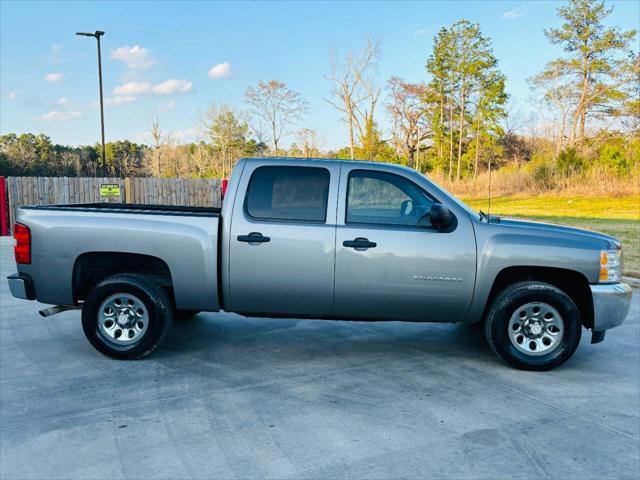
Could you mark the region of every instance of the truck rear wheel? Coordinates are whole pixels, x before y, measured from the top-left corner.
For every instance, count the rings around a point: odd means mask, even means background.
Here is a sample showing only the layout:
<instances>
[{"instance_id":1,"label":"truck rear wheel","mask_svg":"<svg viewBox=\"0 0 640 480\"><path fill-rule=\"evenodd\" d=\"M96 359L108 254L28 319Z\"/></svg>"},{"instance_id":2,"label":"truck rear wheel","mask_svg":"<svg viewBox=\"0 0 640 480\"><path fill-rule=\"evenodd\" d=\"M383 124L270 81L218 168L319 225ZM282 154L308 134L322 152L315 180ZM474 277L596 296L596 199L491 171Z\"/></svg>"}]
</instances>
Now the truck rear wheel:
<instances>
[{"instance_id":1,"label":"truck rear wheel","mask_svg":"<svg viewBox=\"0 0 640 480\"><path fill-rule=\"evenodd\" d=\"M580 342L582 326L580 312L571 298L561 290L549 284L535 281L519 282L508 287L497 295L490 308L485 323L485 333L488 343L496 354L508 363L519 369L537 371L549 370L562 364L572 356Z\"/></svg>"},{"instance_id":2,"label":"truck rear wheel","mask_svg":"<svg viewBox=\"0 0 640 480\"><path fill-rule=\"evenodd\" d=\"M116 359L140 359L151 353L161 342L171 327L173 316L170 299L165 291L151 280L141 275L123 274L112 276L102 281L93 288L85 300L82 310L82 326L88 341L101 353Z\"/></svg>"}]
</instances>

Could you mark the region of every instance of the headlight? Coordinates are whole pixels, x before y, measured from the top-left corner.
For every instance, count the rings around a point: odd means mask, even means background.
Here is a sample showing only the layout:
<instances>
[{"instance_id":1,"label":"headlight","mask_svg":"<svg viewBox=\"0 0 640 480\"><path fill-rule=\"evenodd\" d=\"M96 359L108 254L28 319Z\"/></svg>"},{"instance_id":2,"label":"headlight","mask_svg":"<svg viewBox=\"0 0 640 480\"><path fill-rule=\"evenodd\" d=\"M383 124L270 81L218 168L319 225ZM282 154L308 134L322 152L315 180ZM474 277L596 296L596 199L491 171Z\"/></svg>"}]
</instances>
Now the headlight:
<instances>
[{"instance_id":1,"label":"headlight","mask_svg":"<svg viewBox=\"0 0 640 480\"><path fill-rule=\"evenodd\" d=\"M620 248L615 250L602 250L600 254L600 273L599 278L600 282L614 283L621 281L622 269L622 252Z\"/></svg>"}]
</instances>

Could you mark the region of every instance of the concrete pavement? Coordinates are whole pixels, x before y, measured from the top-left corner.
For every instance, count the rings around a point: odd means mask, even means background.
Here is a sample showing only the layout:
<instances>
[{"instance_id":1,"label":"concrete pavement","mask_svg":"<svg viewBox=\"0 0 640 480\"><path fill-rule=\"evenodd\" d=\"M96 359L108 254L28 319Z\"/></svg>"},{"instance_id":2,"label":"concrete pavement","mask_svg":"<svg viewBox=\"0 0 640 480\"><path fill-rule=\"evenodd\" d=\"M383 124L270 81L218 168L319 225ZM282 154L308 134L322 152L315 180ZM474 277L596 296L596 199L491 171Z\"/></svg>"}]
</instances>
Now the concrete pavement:
<instances>
[{"instance_id":1,"label":"concrete pavement","mask_svg":"<svg viewBox=\"0 0 640 480\"><path fill-rule=\"evenodd\" d=\"M38 304L11 298L4 278L15 270L10 243L3 238L0 259L0 478L508 478L638 478L640 471L640 298L636 290L633 308L625 324L609 332L604 343L590 346L587 332L575 356L562 367L547 373L520 372L505 365L490 352L479 329L453 325L249 319L231 314L202 314L183 322L177 322L164 344L148 359L135 362L117 362L97 353L83 337L78 310L43 319L37 315Z\"/></svg>"}]
</instances>

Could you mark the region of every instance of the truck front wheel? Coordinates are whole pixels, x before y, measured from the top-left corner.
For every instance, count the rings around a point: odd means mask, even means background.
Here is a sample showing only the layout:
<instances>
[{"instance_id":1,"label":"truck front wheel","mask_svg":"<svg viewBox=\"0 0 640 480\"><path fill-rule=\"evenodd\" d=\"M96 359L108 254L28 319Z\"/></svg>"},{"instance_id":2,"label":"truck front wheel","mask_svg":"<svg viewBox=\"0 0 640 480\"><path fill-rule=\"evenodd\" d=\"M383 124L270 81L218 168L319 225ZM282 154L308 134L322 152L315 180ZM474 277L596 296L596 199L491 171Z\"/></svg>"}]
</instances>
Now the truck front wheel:
<instances>
[{"instance_id":1,"label":"truck front wheel","mask_svg":"<svg viewBox=\"0 0 640 480\"><path fill-rule=\"evenodd\" d=\"M85 335L94 348L106 355L118 359L140 359L152 352L161 342L171 327L173 316L170 299L165 291L151 280L141 275L122 274L112 276L102 281L93 288L85 300L82 310L82 324Z\"/></svg>"},{"instance_id":2,"label":"truck front wheel","mask_svg":"<svg viewBox=\"0 0 640 480\"><path fill-rule=\"evenodd\" d=\"M548 370L560 365L572 356L580 342L582 326L580 312L571 298L559 288L546 283L534 281L525 281L508 287L496 296L487 314L485 325L485 333L488 343L496 354L510 364L520 369L537 371Z\"/></svg>"}]
</instances>

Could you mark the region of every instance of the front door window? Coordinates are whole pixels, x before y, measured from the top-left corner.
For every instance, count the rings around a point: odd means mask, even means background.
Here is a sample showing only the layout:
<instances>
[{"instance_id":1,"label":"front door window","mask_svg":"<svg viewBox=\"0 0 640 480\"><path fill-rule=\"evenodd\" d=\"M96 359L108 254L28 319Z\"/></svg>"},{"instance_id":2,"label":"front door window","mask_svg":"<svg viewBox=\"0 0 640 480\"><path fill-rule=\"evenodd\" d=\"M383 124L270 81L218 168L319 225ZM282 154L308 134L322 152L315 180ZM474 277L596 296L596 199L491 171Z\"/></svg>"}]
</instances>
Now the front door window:
<instances>
[{"instance_id":1,"label":"front door window","mask_svg":"<svg viewBox=\"0 0 640 480\"><path fill-rule=\"evenodd\" d=\"M409 180L394 174L376 171L354 170L349 175L346 211L346 224L356 224L402 226L416 227L420 219L429 212L434 200L415 184Z\"/></svg>"}]
</instances>

